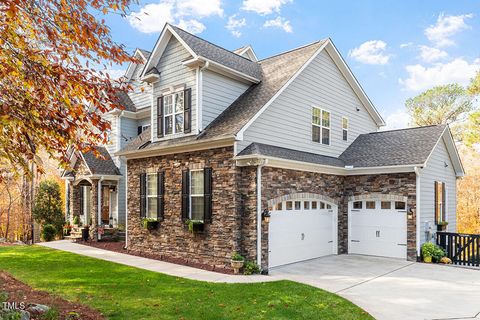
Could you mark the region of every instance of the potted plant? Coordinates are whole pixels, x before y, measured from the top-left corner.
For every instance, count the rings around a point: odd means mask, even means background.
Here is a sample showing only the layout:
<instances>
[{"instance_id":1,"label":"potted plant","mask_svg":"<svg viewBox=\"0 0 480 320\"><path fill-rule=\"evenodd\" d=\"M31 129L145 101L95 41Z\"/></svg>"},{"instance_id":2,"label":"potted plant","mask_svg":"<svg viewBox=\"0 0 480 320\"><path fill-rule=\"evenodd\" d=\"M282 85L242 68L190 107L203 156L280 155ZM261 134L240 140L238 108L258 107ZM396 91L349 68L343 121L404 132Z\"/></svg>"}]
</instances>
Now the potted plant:
<instances>
[{"instance_id":1,"label":"potted plant","mask_svg":"<svg viewBox=\"0 0 480 320\"><path fill-rule=\"evenodd\" d=\"M159 225L159 221L157 219L153 218L145 218L142 220L143 226L144 228L151 231L152 230L157 229Z\"/></svg>"},{"instance_id":2,"label":"potted plant","mask_svg":"<svg viewBox=\"0 0 480 320\"><path fill-rule=\"evenodd\" d=\"M245 260L245 258L238 253L237 252L233 252L231 258L231 265L234 270L234 274L239 274L239 270L243 267Z\"/></svg>"},{"instance_id":3,"label":"potted plant","mask_svg":"<svg viewBox=\"0 0 480 320\"><path fill-rule=\"evenodd\" d=\"M434 255L436 248L436 246L432 243L428 242L423 244L421 250L423 258L423 261L426 263L430 263L432 262L432 258Z\"/></svg>"},{"instance_id":4,"label":"potted plant","mask_svg":"<svg viewBox=\"0 0 480 320\"><path fill-rule=\"evenodd\" d=\"M439 263L443 257L444 258L446 255L445 250L440 247L435 245L435 248L433 252L432 257L433 262Z\"/></svg>"},{"instance_id":5,"label":"potted plant","mask_svg":"<svg viewBox=\"0 0 480 320\"><path fill-rule=\"evenodd\" d=\"M448 221L441 221L437 223L437 231L446 231L448 225Z\"/></svg>"},{"instance_id":6,"label":"potted plant","mask_svg":"<svg viewBox=\"0 0 480 320\"><path fill-rule=\"evenodd\" d=\"M76 214L73 218L73 225L77 228L79 227L80 223L80 217L77 215Z\"/></svg>"},{"instance_id":7,"label":"potted plant","mask_svg":"<svg viewBox=\"0 0 480 320\"><path fill-rule=\"evenodd\" d=\"M189 232L193 233L197 233L205 231L204 230L204 222L203 220L199 220L189 219L190 220L186 220L185 224L187 225Z\"/></svg>"},{"instance_id":8,"label":"potted plant","mask_svg":"<svg viewBox=\"0 0 480 320\"><path fill-rule=\"evenodd\" d=\"M65 224L63 228L63 235L65 236L69 236L71 235L72 225L69 224Z\"/></svg>"}]
</instances>

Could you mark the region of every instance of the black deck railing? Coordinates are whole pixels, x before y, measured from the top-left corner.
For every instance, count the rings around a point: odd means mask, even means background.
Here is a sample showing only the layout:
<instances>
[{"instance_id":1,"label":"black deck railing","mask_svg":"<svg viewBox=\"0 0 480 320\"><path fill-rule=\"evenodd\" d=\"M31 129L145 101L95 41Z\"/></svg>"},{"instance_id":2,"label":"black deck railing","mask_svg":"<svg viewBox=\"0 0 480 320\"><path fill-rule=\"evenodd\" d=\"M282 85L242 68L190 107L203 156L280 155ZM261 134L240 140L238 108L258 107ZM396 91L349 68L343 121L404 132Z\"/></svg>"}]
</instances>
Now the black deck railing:
<instances>
[{"instance_id":1,"label":"black deck railing","mask_svg":"<svg viewBox=\"0 0 480 320\"><path fill-rule=\"evenodd\" d=\"M437 232L436 239L437 244L445 250L447 255L452 261L454 264L480 267L480 235L445 232Z\"/></svg>"}]
</instances>

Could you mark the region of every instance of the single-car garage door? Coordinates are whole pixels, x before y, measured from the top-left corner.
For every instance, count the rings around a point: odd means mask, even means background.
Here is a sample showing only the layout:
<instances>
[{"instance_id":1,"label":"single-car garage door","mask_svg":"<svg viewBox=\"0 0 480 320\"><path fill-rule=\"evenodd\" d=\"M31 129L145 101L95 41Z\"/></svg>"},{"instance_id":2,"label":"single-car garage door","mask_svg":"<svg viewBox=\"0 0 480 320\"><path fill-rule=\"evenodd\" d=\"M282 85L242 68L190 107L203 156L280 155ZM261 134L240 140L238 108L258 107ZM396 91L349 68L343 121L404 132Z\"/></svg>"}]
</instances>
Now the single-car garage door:
<instances>
[{"instance_id":1,"label":"single-car garage door","mask_svg":"<svg viewBox=\"0 0 480 320\"><path fill-rule=\"evenodd\" d=\"M269 226L269 268L337 253L337 243L336 239L337 221L336 217L337 213L337 207L333 204L317 200L305 200L303 199L280 202L272 209Z\"/></svg>"},{"instance_id":2,"label":"single-car garage door","mask_svg":"<svg viewBox=\"0 0 480 320\"><path fill-rule=\"evenodd\" d=\"M366 200L362 201L355 201L349 202L349 253L399 258L406 259L407 253L407 234L406 203L399 201Z\"/></svg>"}]
</instances>

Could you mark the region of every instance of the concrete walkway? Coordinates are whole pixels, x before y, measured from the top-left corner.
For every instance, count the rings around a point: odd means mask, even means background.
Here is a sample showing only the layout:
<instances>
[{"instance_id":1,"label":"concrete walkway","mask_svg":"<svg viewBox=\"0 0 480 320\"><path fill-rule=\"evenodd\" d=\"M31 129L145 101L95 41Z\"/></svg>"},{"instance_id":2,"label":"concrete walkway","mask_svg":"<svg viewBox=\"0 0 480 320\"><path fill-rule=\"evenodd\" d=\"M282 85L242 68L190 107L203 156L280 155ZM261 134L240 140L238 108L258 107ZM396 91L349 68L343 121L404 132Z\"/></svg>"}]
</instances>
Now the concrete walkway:
<instances>
[{"instance_id":1,"label":"concrete walkway","mask_svg":"<svg viewBox=\"0 0 480 320\"><path fill-rule=\"evenodd\" d=\"M51 242L39 243L38 245L50 248L64 251L117 263L151 271L162 273L169 275L195 280L223 283L246 283L263 282L277 280L272 277L260 275L242 276L244 275L229 275L195 268L166 262L152 259L135 256L106 250L80 244L74 243L68 240L60 240Z\"/></svg>"}]
</instances>

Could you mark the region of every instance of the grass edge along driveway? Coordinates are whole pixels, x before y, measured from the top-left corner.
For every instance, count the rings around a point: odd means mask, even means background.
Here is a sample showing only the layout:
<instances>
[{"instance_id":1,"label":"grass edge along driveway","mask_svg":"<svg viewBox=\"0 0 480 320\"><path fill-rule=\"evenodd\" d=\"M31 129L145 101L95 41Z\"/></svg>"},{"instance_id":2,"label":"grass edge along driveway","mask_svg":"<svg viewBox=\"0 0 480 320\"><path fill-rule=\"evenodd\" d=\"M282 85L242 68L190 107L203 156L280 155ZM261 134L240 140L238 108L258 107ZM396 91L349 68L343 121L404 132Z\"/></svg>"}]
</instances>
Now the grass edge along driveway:
<instances>
[{"instance_id":1,"label":"grass edge along driveway","mask_svg":"<svg viewBox=\"0 0 480 320\"><path fill-rule=\"evenodd\" d=\"M337 319L373 319L370 315L352 303L334 294L309 286L290 281L243 284L233 284L213 283L190 280L60 251L37 246L8 246L0 248L0 268L34 288L52 293L71 301L78 301L100 311L110 319Z\"/></svg>"}]
</instances>

